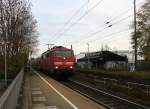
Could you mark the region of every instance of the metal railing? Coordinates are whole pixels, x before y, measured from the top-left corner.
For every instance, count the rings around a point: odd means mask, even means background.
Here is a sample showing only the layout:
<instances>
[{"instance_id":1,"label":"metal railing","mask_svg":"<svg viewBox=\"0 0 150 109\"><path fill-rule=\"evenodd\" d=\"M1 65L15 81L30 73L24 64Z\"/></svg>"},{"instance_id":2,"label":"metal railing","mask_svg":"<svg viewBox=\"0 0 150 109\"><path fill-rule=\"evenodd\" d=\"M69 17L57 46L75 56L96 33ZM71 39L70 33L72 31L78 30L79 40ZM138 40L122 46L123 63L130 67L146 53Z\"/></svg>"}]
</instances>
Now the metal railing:
<instances>
[{"instance_id":1,"label":"metal railing","mask_svg":"<svg viewBox=\"0 0 150 109\"><path fill-rule=\"evenodd\" d=\"M0 84L0 90L4 89L6 85L5 81L2 81L1 79Z\"/></svg>"},{"instance_id":2,"label":"metal railing","mask_svg":"<svg viewBox=\"0 0 150 109\"><path fill-rule=\"evenodd\" d=\"M0 109L15 109L16 108L19 94L23 79L24 74L24 70L23 68L20 72L9 86L3 94L0 99Z\"/></svg>"},{"instance_id":3,"label":"metal railing","mask_svg":"<svg viewBox=\"0 0 150 109\"><path fill-rule=\"evenodd\" d=\"M10 79L7 79L7 85L5 80L0 80L0 90L4 90L6 88L8 88L6 87L10 85L9 84L14 80Z\"/></svg>"}]
</instances>

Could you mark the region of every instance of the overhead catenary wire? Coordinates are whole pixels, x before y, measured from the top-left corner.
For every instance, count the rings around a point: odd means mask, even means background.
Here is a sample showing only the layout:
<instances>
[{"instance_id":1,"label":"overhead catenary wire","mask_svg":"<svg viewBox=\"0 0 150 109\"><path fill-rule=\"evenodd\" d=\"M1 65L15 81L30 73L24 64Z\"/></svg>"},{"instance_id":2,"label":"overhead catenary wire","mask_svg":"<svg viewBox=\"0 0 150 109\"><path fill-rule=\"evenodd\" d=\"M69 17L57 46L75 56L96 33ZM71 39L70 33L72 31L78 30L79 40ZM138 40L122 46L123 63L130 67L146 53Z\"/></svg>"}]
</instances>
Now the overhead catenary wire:
<instances>
[{"instance_id":1,"label":"overhead catenary wire","mask_svg":"<svg viewBox=\"0 0 150 109\"><path fill-rule=\"evenodd\" d=\"M84 4L71 16L64 24L61 28L61 29L58 30L54 35L55 38L53 40L57 39L56 38L55 36L60 33L63 32L66 26L69 25L70 22L81 12L84 7L85 9L86 4L87 6L89 2L89 0Z\"/></svg>"},{"instance_id":2,"label":"overhead catenary wire","mask_svg":"<svg viewBox=\"0 0 150 109\"><path fill-rule=\"evenodd\" d=\"M124 29L115 33L112 33L103 37L102 40L106 40L109 39L109 40L115 37L112 36L114 35L126 32L130 30L131 29L127 28L125 29ZM91 41L92 43L96 41L98 41L98 39ZM111 37L110 38L110 36L111 36Z\"/></svg>"},{"instance_id":3,"label":"overhead catenary wire","mask_svg":"<svg viewBox=\"0 0 150 109\"><path fill-rule=\"evenodd\" d=\"M84 41L89 39L91 37L99 33L100 32L106 31L104 30L108 28L107 27L105 28L104 28L93 33L89 35L90 36L85 38L87 39L84 38L79 40L79 42L76 41L76 43L78 43L84 40ZM111 26L113 26L120 23L121 22L125 20L128 20L126 19L132 17L132 15L130 15L128 16L123 18L111 24ZM95 40L97 40L96 38ZM108 27L109 27L109 26L108 25Z\"/></svg>"},{"instance_id":4,"label":"overhead catenary wire","mask_svg":"<svg viewBox=\"0 0 150 109\"><path fill-rule=\"evenodd\" d=\"M131 15L130 15L126 17L122 18L122 19L117 21L112 24L111 23L113 22L111 21L115 21L113 20L118 19L119 16L120 18L120 13L119 15L111 20L110 19L107 23L106 21L106 24L102 25L103 26L105 26L107 24L111 24L111 25L112 26L117 24L122 21L127 19L128 18L133 16ZM114 37L108 37L104 36L106 37L102 39L105 40L109 39L109 40L113 38ZM129 11L131 9L128 9L128 10L123 13L125 13ZM129 31L129 29L124 30L127 31ZM98 40L93 40L95 41L91 41L94 42ZM118 34L120 33L122 32L118 32ZM101 30L103 30L102 28ZM104 28L104 30L105 30L105 29ZM111 36L112 36L112 35L111 34ZM87 39L87 38L86 37L86 39ZM80 41L81 41L81 40L80 39ZM101 27L101 26L100 26L100 27Z\"/></svg>"},{"instance_id":5,"label":"overhead catenary wire","mask_svg":"<svg viewBox=\"0 0 150 109\"><path fill-rule=\"evenodd\" d=\"M108 22L105 23L108 23L108 24L111 23L112 21L114 21L119 18L120 15L116 16L116 18L114 18L111 20L108 21ZM64 33L60 33L61 37L65 32ZM113 23L113 27L116 22ZM100 30L98 30L102 32L103 29ZM129 11L128 9L126 12L123 13L125 13ZM77 23L75 23L75 26ZM106 24L104 25L105 26ZM124 19L126 19L124 18ZM108 23L108 22L110 22ZM117 21L118 22L118 21ZM74 26L74 25L73 26ZM70 30L70 29L69 29ZM62 32L62 31L61 31ZM58 38L57 39L58 39Z\"/></svg>"},{"instance_id":6,"label":"overhead catenary wire","mask_svg":"<svg viewBox=\"0 0 150 109\"><path fill-rule=\"evenodd\" d=\"M90 32L86 35L82 35L85 36L93 36L101 32L102 32L109 27L113 26L133 16L131 15L130 15L126 17L124 17L121 19L113 23L111 22L116 21L114 20L121 18L119 16L123 17L122 16L123 15L131 10L133 8L130 8L126 10L120 14L108 21L102 25L101 25L96 28L100 28L103 27L103 28L95 32L90 31L92 32L90 34ZM81 41L85 39L83 38L81 39L79 40ZM89 37L86 38L86 39L87 40ZM76 40L75 42L78 43ZM142 2L138 3L139 4ZM105 26L105 27L104 28L104 26ZM74 43L74 42L73 42L73 43Z\"/></svg>"},{"instance_id":7,"label":"overhead catenary wire","mask_svg":"<svg viewBox=\"0 0 150 109\"><path fill-rule=\"evenodd\" d=\"M133 16L131 15L128 16L123 18L107 26L107 27L97 31L89 35L93 35L91 36L98 34L98 33L103 31L109 27L111 27L115 25L120 23L121 22L128 19L129 18ZM86 39L87 41L87 38ZM80 39L80 41L81 41L81 40Z\"/></svg>"},{"instance_id":8,"label":"overhead catenary wire","mask_svg":"<svg viewBox=\"0 0 150 109\"><path fill-rule=\"evenodd\" d=\"M134 8L130 8L126 10L119 14L113 18L107 21L103 24L96 27L97 28L99 28L105 26L107 24L109 24L115 20L121 17L127 13ZM137 5L141 4L143 2L139 2Z\"/></svg>"},{"instance_id":9,"label":"overhead catenary wire","mask_svg":"<svg viewBox=\"0 0 150 109\"><path fill-rule=\"evenodd\" d=\"M104 36L102 37L100 38L102 39L98 38L94 40L88 42L92 43L96 41L101 40L102 40L106 38L110 38L110 36L112 36L125 32L130 30L131 29L128 28L115 32L112 33ZM77 48L78 48L78 47L77 46Z\"/></svg>"},{"instance_id":10,"label":"overhead catenary wire","mask_svg":"<svg viewBox=\"0 0 150 109\"><path fill-rule=\"evenodd\" d=\"M83 36L89 36L85 38L87 39L84 38L80 39L81 40L74 42L77 43L78 43L84 40L84 41L87 40L95 35L104 31L109 28L110 28L109 25L105 25L107 26L103 28L92 33L85 35ZM120 23L121 22L125 20L130 17L132 16L130 15L128 16L123 18L118 21L117 21L111 25L113 26Z\"/></svg>"},{"instance_id":11,"label":"overhead catenary wire","mask_svg":"<svg viewBox=\"0 0 150 109\"><path fill-rule=\"evenodd\" d=\"M74 26L88 14L99 5L101 4L103 0L100 0L100 1L95 4L95 5L88 9L88 11L87 11L81 16L72 24L69 26L68 27L67 29L66 29L57 36L55 41L57 41L57 39L59 39L66 33Z\"/></svg>"},{"instance_id":12,"label":"overhead catenary wire","mask_svg":"<svg viewBox=\"0 0 150 109\"><path fill-rule=\"evenodd\" d=\"M108 44L109 41L109 43L113 41L112 38L113 40L113 36L109 37L105 38L107 39L103 39L104 43L106 40ZM118 37L119 38L124 37L124 35L120 36L116 35L118 36L115 36L115 38ZM127 32L131 30L129 30L124 31Z\"/></svg>"},{"instance_id":13,"label":"overhead catenary wire","mask_svg":"<svg viewBox=\"0 0 150 109\"><path fill-rule=\"evenodd\" d=\"M116 32L111 33L102 37L100 38L102 39L97 38L93 40L89 41L92 43L98 40L102 40L106 38L111 38L109 36L115 35L129 30L131 29L127 28L126 29L120 30Z\"/></svg>"}]
</instances>

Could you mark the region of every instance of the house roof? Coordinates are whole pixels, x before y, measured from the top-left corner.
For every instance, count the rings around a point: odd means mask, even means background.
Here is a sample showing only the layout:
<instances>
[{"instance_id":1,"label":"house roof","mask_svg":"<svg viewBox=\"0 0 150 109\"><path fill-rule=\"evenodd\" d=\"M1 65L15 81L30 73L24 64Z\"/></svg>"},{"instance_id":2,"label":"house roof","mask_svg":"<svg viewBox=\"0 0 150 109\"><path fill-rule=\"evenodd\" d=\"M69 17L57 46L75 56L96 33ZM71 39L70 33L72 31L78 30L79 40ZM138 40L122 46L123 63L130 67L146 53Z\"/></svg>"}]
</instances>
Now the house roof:
<instances>
[{"instance_id":1,"label":"house roof","mask_svg":"<svg viewBox=\"0 0 150 109\"><path fill-rule=\"evenodd\" d=\"M87 61L89 59L91 61L104 61L102 62L109 61L127 61L127 57L125 56L121 56L112 52L108 51L101 51L99 52L94 52L86 54L85 57L78 59L78 63L79 62Z\"/></svg>"}]
</instances>

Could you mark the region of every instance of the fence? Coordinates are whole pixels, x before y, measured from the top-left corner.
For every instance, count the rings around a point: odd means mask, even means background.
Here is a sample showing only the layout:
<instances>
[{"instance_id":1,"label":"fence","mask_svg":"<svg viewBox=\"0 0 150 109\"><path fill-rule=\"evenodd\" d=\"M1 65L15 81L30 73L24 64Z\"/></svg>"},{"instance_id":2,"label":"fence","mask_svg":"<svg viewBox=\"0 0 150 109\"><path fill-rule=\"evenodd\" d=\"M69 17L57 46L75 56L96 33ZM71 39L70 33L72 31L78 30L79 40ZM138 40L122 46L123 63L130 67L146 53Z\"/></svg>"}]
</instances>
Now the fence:
<instances>
[{"instance_id":1,"label":"fence","mask_svg":"<svg viewBox=\"0 0 150 109\"><path fill-rule=\"evenodd\" d=\"M17 105L17 102L21 86L23 80L24 70L25 69L22 69L15 79L13 81L9 86L1 97L0 100L0 109L15 109Z\"/></svg>"},{"instance_id":2,"label":"fence","mask_svg":"<svg viewBox=\"0 0 150 109\"><path fill-rule=\"evenodd\" d=\"M149 70L150 72L150 62L148 61L138 61L137 64L137 69L140 70Z\"/></svg>"},{"instance_id":3,"label":"fence","mask_svg":"<svg viewBox=\"0 0 150 109\"><path fill-rule=\"evenodd\" d=\"M13 80L11 79L7 79L7 85L5 80L0 80L0 90L4 90Z\"/></svg>"},{"instance_id":4,"label":"fence","mask_svg":"<svg viewBox=\"0 0 150 109\"><path fill-rule=\"evenodd\" d=\"M5 87L6 82L4 81L0 81L0 90L4 89Z\"/></svg>"}]
</instances>

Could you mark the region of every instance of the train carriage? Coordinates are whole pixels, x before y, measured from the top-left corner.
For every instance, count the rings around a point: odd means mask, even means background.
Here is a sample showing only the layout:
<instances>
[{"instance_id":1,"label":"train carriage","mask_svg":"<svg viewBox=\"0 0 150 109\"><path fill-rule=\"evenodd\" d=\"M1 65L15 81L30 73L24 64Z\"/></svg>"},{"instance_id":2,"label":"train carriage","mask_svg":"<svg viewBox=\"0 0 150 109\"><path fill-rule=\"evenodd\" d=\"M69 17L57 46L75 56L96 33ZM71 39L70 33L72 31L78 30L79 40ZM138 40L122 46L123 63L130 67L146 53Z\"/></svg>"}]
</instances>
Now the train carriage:
<instances>
[{"instance_id":1,"label":"train carriage","mask_svg":"<svg viewBox=\"0 0 150 109\"><path fill-rule=\"evenodd\" d=\"M72 71L74 70L75 66L75 60L74 53L72 49L70 49L60 46L56 46L51 49L43 53L41 57L40 62L38 61L39 66L42 71L47 73L51 75L55 78L58 79L65 78L65 79L72 75Z\"/></svg>"}]
</instances>

